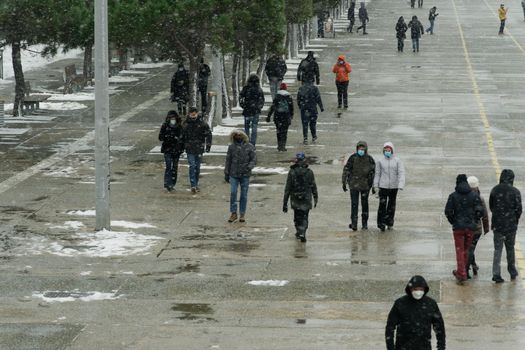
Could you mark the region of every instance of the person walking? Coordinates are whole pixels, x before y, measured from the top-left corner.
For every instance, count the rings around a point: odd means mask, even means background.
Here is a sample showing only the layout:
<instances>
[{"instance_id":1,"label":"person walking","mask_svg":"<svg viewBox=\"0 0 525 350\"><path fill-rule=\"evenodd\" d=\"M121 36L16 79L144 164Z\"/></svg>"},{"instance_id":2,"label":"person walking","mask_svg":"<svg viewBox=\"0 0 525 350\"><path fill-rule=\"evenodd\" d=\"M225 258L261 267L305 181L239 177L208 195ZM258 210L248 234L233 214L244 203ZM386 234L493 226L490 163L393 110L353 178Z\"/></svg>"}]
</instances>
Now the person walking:
<instances>
[{"instance_id":1,"label":"person walking","mask_svg":"<svg viewBox=\"0 0 525 350\"><path fill-rule=\"evenodd\" d=\"M422 8L423 6L423 2L425 1L421 0L418 0L418 8Z\"/></svg>"},{"instance_id":2,"label":"person walking","mask_svg":"<svg viewBox=\"0 0 525 350\"><path fill-rule=\"evenodd\" d=\"M256 154L255 147L250 143L247 135L240 130L234 130L230 136L231 143L228 147L225 164L224 175L225 173L225 181L230 184L230 216L227 222L232 223L239 219L239 222L245 223L245 216L247 205L249 182L252 170L256 164ZM237 210L237 193L240 186L240 197L239 201L240 211L238 217Z\"/></svg>"},{"instance_id":3,"label":"person walking","mask_svg":"<svg viewBox=\"0 0 525 350\"><path fill-rule=\"evenodd\" d=\"M424 28L420 21L418 20L417 16L413 16L411 21L409 22L408 26L411 30L411 36L412 42L413 52L419 52L419 40L424 33Z\"/></svg>"},{"instance_id":4,"label":"person walking","mask_svg":"<svg viewBox=\"0 0 525 350\"><path fill-rule=\"evenodd\" d=\"M362 211L362 229L367 231L368 227L369 208L368 203L369 192L372 187L374 178L376 165L373 157L368 154L368 144L364 141L359 141L356 146L356 152L351 155L347 161L343 169L342 180L342 188L345 193L350 187L351 207L351 222L348 227L354 231L357 231L358 223L358 219L359 199L361 199Z\"/></svg>"},{"instance_id":5,"label":"person walking","mask_svg":"<svg viewBox=\"0 0 525 350\"><path fill-rule=\"evenodd\" d=\"M456 184L455 191L449 195L444 212L447 219L452 226L455 246L457 267L452 273L460 285L467 280L467 272L466 267L468 259L468 252L473 240L474 231L483 215L483 209L480 197L476 192L472 191L467 181L467 176L464 174L459 174L456 179Z\"/></svg>"},{"instance_id":6,"label":"person walking","mask_svg":"<svg viewBox=\"0 0 525 350\"><path fill-rule=\"evenodd\" d=\"M435 20L439 14L437 12L436 14L437 8L436 6L435 6L431 8L429 12L429 17L428 17L430 24L429 28L428 29L427 27L426 32L431 34L429 35L433 35L434 25Z\"/></svg>"},{"instance_id":7,"label":"person walking","mask_svg":"<svg viewBox=\"0 0 525 350\"><path fill-rule=\"evenodd\" d=\"M204 58L201 58L198 74L197 83L197 89L200 94L201 100L201 109L203 113L207 113L208 99L208 80L211 73L210 67L204 63Z\"/></svg>"},{"instance_id":8,"label":"person walking","mask_svg":"<svg viewBox=\"0 0 525 350\"><path fill-rule=\"evenodd\" d=\"M168 192L172 192L177 182L179 158L184 150L184 144L182 138L182 119L175 110L170 110L167 114L165 121L162 125L158 137L159 141L162 141L161 149L161 153L163 153L165 162L164 187Z\"/></svg>"},{"instance_id":9,"label":"person walking","mask_svg":"<svg viewBox=\"0 0 525 350\"><path fill-rule=\"evenodd\" d=\"M295 237L306 243L306 232L308 228L308 222L309 212L312 208L312 197L314 209L318 202L318 195L317 188L313 171L308 166L305 154L302 152L296 154L296 158L295 163L291 166L289 170L285 187L283 202L283 212L287 214L289 199L294 213L294 221L296 232Z\"/></svg>"},{"instance_id":10,"label":"person walking","mask_svg":"<svg viewBox=\"0 0 525 350\"><path fill-rule=\"evenodd\" d=\"M403 52L404 46L404 40L406 37L406 32L408 29L407 25L404 20L403 16L401 16L398 20L398 21L395 28L396 32L396 36L398 45L398 52Z\"/></svg>"},{"instance_id":11,"label":"person walking","mask_svg":"<svg viewBox=\"0 0 525 350\"><path fill-rule=\"evenodd\" d=\"M187 103L189 100L189 74L182 63L179 63L177 71L174 74L171 81L171 101L177 103L178 113L185 116L187 108Z\"/></svg>"},{"instance_id":12,"label":"person walking","mask_svg":"<svg viewBox=\"0 0 525 350\"><path fill-rule=\"evenodd\" d=\"M479 181L477 177L473 176L468 176L467 181L471 189L479 195L483 209L483 214L482 219L477 222L477 225L474 231L472 243L468 251L468 257L466 269L467 275L467 279L471 278L469 271L471 267L475 277L478 273L479 268L476 263L475 256L475 250L478 242L483 232L485 235L490 231L489 224L489 219L487 207L485 202L483 198L480 193L479 186Z\"/></svg>"},{"instance_id":13,"label":"person walking","mask_svg":"<svg viewBox=\"0 0 525 350\"><path fill-rule=\"evenodd\" d=\"M335 75L338 100L338 107L336 108L341 108L344 103L344 109L348 109L348 95L349 75L352 70L350 64L345 61L345 55L339 55L337 63L333 65L332 71Z\"/></svg>"},{"instance_id":14,"label":"person walking","mask_svg":"<svg viewBox=\"0 0 525 350\"><path fill-rule=\"evenodd\" d=\"M281 83L287 70L287 66L285 61L281 55L273 54L267 61L265 67L265 72L267 76L270 85L270 89L272 100L274 99L279 89Z\"/></svg>"},{"instance_id":15,"label":"person walking","mask_svg":"<svg viewBox=\"0 0 525 350\"><path fill-rule=\"evenodd\" d=\"M248 79L240 94L239 101L241 108L243 108L244 124L245 133L249 136L251 144L255 146L257 138L257 131L259 116L264 105L265 100L264 98L264 94L260 86L259 77L255 74L251 74Z\"/></svg>"},{"instance_id":16,"label":"person walking","mask_svg":"<svg viewBox=\"0 0 525 350\"><path fill-rule=\"evenodd\" d=\"M287 84L281 82L280 88L270 108L266 121L270 123L272 115L274 116L274 122L276 127L277 141L277 147L278 151L283 152L287 151L286 146L288 129L293 118L294 112L293 99L287 90Z\"/></svg>"},{"instance_id":17,"label":"person walking","mask_svg":"<svg viewBox=\"0 0 525 350\"><path fill-rule=\"evenodd\" d=\"M203 152L210 152L212 141L212 134L209 125L203 120L196 107L190 107L189 114L183 124L183 132L182 132L185 151L186 151L189 168L189 176L191 191L194 194L200 192L199 183L200 169Z\"/></svg>"},{"instance_id":18,"label":"person walking","mask_svg":"<svg viewBox=\"0 0 525 350\"><path fill-rule=\"evenodd\" d=\"M515 280L518 274L515 264L515 250L514 250L516 234L519 220L521 216L522 210L521 194L519 190L513 186L514 178L514 172L509 169L505 169L501 172L499 184L492 189L489 199L489 207L492 213L492 218L491 227L493 231L494 238L494 249L492 274L493 274L492 280L497 283L501 283L505 280L501 277L501 259L503 246L505 246L507 261L507 269L510 275L511 280Z\"/></svg>"},{"instance_id":19,"label":"person walking","mask_svg":"<svg viewBox=\"0 0 525 350\"><path fill-rule=\"evenodd\" d=\"M398 157L394 155L394 145L390 141L383 144L383 157L376 161L376 165L372 192L378 194L379 200L379 204L377 218L377 224L379 229L384 232L386 227L390 230L393 228L395 215L397 195L399 190L403 190L405 185L405 169L403 163Z\"/></svg>"},{"instance_id":20,"label":"person walking","mask_svg":"<svg viewBox=\"0 0 525 350\"><path fill-rule=\"evenodd\" d=\"M358 16L361 22L361 26L359 26L356 30L357 34L361 28L362 30L363 28L363 35L367 35L368 34L366 31L366 25L368 21L369 23L369 19L366 7L364 2L360 2L360 7L358 12Z\"/></svg>"},{"instance_id":21,"label":"person walking","mask_svg":"<svg viewBox=\"0 0 525 350\"><path fill-rule=\"evenodd\" d=\"M410 0L411 8L414 8L415 6L415 0Z\"/></svg>"},{"instance_id":22,"label":"person walking","mask_svg":"<svg viewBox=\"0 0 525 350\"><path fill-rule=\"evenodd\" d=\"M307 57L302 60L299 65L297 75L297 80L303 83L314 83L314 82L318 85L320 84L320 80L319 67L314 56L314 52L308 50Z\"/></svg>"},{"instance_id":23,"label":"person walking","mask_svg":"<svg viewBox=\"0 0 525 350\"><path fill-rule=\"evenodd\" d=\"M297 102L301 112L301 117L303 133L303 144L308 145L308 129L310 128L313 143L317 142L317 136L316 125L318 117L317 105L322 113L324 110L323 105L318 87L310 83L305 83L298 89Z\"/></svg>"},{"instance_id":24,"label":"person walking","mask_svg":"<svg viewBox=\"0 0 525 350\"><path fill-rule=\"evenodd\" d=\"M509 9L505 8L504 4L501 4L499 9L498 10L498 15L500 20L500 24L499 35L503 35L504 33L505 24L507 17L508 10Z\"/></svg>"},{"instance_id":25,"label":"person walking","mask_svg":"<svg viewBox=\"0 0 525 350\"><path fill-rule=\"evenodd\" d=\"M444 320L437 304L435 300L427 296L429 291L429 287L425 279L421 276L416 275L410 279L405 289L406 295L396 300L388 315L387 323L385 331L386 350L430 350L432 337L431 330L434 329L437 341L437 350L445 350L446 346L446 334Z\"/></svg>"},{"instance_id":26,"label":"person walking","mask_svg":"<svg viewBox=\"0 0 525 350\"><path fill-rule=\"evenodd\" d=\"M347 17L349 21L349 27L348 25L347 30L349 33L353 33L353 27L355 23L355 8L356 0L351 0L350 6L348 10L348 14Z\"/></svg>"}]
</instances>

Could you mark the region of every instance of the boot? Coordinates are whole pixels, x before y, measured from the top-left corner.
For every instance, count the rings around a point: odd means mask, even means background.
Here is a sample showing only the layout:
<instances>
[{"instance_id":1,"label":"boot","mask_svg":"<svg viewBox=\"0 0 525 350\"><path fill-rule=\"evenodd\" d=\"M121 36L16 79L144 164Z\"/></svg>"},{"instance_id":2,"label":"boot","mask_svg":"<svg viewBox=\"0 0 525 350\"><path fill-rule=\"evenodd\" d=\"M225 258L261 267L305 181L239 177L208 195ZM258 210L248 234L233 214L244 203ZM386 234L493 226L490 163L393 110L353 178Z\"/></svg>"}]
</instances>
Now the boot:
<instances>
[{"instance_id":1,"label":"boot","mask_svg":"<svg viewBox=\"0 0 525 350\"><path fill-rule=\"evenodd\" d=\"M229 223L231 223L235 222L238 218L237 213L231 213L230 218L228 220Z\"/></svg>"},{"instance_id":2,"label":"boot","mask_svg":"<svg viewBox=\"0 0 525 350\"><path fill-rule=\"evenodd\" d=\"M244 223L245 221L245 214L243 213L240 214L239 222Z\"/></svg>"}]
</instances>

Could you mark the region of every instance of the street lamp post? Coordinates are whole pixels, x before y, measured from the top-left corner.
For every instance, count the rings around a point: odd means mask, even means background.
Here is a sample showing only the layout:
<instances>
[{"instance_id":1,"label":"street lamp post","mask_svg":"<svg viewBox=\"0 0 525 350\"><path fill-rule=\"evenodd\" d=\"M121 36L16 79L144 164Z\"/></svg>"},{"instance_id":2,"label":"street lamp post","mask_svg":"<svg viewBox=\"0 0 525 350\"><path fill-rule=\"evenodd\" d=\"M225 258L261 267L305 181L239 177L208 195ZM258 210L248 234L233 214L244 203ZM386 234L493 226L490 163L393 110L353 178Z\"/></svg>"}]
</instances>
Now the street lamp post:
<instances>
[{"instance_id":1,"label":"street lamp post","mask_svg":"<svg viewBox=\"0 0 525 350\"><path fill-rule=\"evenodd\" d=\"M109 96L108 91L109 87L108 76L109 71L108 56L108 13L107 0L95 0L94 12L95 18L95 155L96 189L96 230L110 230L110 156L109 152L110 148L109 131Z\"/></svg>"}]
</instances>

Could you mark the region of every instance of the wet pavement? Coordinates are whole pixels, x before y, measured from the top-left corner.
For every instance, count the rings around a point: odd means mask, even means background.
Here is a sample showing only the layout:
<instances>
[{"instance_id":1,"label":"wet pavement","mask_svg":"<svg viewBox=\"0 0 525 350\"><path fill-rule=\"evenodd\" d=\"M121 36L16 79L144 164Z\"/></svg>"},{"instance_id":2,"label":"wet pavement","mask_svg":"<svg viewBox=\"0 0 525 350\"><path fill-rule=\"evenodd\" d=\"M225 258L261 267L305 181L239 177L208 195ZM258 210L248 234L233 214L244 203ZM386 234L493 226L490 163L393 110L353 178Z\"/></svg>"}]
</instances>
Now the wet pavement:
<instances>
[{"instance_id":1,"label":"wet pavement","mask_svg":"<svg viewBox=\"0 0 525 350\"><path fill-rule=\"evenodd\" d=\"M412 54L409 40L405 41L405 53L397 54L393 28L398 16L427 18L428 10L411 10L404 1L375 0L369 4L369 36L338 33L336 38L312 41L320 56L321 90L326 110L319 118L319 143L303 147L298 115L291 124L288 154L276 152L274 126L261 122L258 148L258 168L252 180L246 224L227 224L229 186L223 182L222 169L228 137L215 134L213 152L205 157L200 194L189 193L186 162L182 159L176 192L169 194L162 190L163 161L156 148L158 130L166 111L172 107L167 98L171 67L150 70L147 76L112 98L112 208L113 232L94 233L94 179L92 141L92 109L55 116L50 122L15 124L7 127L30 129L21 135L6 137L0 145L0 315L0 349L383 349L386 317L394 300L401 295L410 276L421 273L430 282L430 295L438 301L446 323L448 349L519 349L525 345L525 304L523 279L498 285L491 283L492 233L482 238L476 251L481 274L463 286L456 285L451 272L456 263L450 226L442 214L446 198L453 189L458 172L478 176L482 193L487 199L498 170L508 167L517 172L516 186L522 190L525 167L522 155L523 81L525 30L516 0L508 24L510 34L497 36L499 23L488 1L456 0L439 1L436 35L422 37L420 54ZM374 226L378 201L371 196L369 231L348 231L350 198L339 186L343 161L359 140L367 140L372 156L379 157L384 141L392 141L407 170L407 187L399 194L395 229L382 233ZM307 244L295 241L291 215L280 212L287 167L296 151L305 150L311 161L320 193L319 206L311 213ZM350 86L350 108L338 116L331 67L340 52L349 56L353 69ZM525 271L525 259L519 250L520 271ZM517 233L522 247L525 240Z\"/></svg>"}]
</instances>

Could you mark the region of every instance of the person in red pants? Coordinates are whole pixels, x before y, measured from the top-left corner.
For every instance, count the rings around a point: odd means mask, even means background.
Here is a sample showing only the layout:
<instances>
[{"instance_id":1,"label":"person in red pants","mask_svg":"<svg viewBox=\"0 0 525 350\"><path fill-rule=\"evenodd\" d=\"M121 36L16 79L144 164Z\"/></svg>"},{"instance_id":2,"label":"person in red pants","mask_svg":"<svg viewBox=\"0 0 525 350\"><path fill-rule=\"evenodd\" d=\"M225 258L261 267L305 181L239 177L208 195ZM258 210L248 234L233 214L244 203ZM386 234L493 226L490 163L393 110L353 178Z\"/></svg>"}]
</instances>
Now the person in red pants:
<instances>
[{"instance_id":1,"label":"person in red pants","mask_svg":"<svg viewBox=\"0 0 525 350\"><path fill-rule=\"evenodd\" d=\"M479 194L472 190L469 185L465 174L459 174L456 179L456 187L454 192L449 195L445 209L445 214L450 224L452 225L455 245L457 265L457 269L452 272L459 284L463 284L467 279L466 265L468 260L468 252L473 240L474 232L480 219L483 217L484 212L481 200Z\"/></svg>"}]
</instances>

